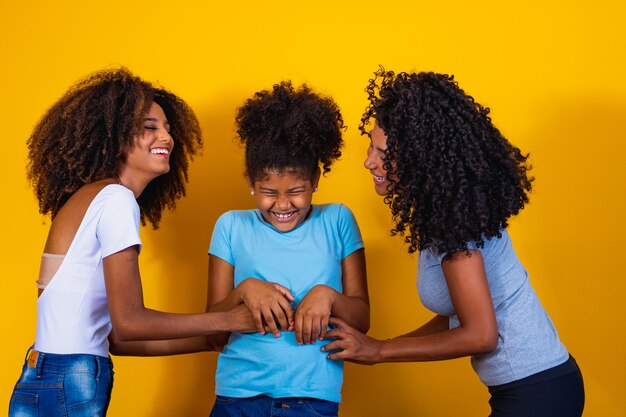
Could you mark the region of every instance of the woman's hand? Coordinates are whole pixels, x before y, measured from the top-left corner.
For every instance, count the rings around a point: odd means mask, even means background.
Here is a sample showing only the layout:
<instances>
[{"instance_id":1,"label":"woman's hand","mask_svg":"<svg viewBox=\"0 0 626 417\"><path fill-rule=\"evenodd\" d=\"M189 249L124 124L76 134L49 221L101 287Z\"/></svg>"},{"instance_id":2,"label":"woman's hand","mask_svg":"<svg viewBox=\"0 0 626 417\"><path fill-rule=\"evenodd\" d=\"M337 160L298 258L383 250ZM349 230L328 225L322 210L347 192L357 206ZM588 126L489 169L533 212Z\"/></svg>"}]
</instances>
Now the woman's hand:
<instances>
[{"instance_id":1,"label":"woman's hand","mask_svg":"<svg viewBox=\"0 0 626 417\"><path fill-rule=\"evenodd\" d=\"M235 290L238 294L241 300L250 311L257 330L262 334L266 334L266 327L276 337L280 337L280 330L288 330L292 329L293 319L293 310L289 302L294 301L294 297L287 288L275 283L260 280L253 278L248 278L240 283Z\"/></svg>"},{"instance_id":2,"label":"woman's hand","mask_svg":"<svg viewBox=\"0 0 626 417\"><path fill-rule=\"evenodd\" d=\"M312 288L301 301L298 305L295 312L295 323L294 327L296 338L298 344L314 344L318 338L323 339L326 333L333 303L337 292L329 286L323 285L317 285Z\"/></svg>"},{"instance_id":3,"label":"woman's hand","mask_svg":"<svg viewBox=\"0 0 626 417\"><path fill-rule=\"evenodd\" d=\"M244 304L240 304L228 312L232 329L231 332L252 332L257 331L257 327L254 319L251 312Z\"/></svg>"},{"instance_id":4,"label":"woman's hand","mask_svg":"<svg viewBox=\"0 0 626 417\"><path fill-rule=\"evenodd\" d=\"M330 360L345 360L361 364L371 365L382 362L381 351L384 342L372 338L351 327L341 319L334 317L330 319L330 324L337 326L326 333L325 339L335 339L320 349L325 352L338 351L327 355Z\"/></svg>"}]
</instances>

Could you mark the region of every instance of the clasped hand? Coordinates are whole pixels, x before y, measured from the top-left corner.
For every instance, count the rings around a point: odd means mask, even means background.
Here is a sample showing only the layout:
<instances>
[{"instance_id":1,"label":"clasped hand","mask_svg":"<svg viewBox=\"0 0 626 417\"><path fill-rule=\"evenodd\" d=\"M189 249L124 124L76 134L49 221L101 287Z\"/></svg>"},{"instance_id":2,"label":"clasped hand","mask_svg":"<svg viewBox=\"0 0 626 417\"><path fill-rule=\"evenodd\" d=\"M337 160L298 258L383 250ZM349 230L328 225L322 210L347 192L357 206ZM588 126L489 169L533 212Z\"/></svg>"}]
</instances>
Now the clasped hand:
<instances>
[{"instance_id":1,"label":"clasped hand","mask_svg":"<svg viewBox=\"0 0 626 417\"><path fill-rule=\"evenodd\" d=\"M237 287L241 300L250 311L255 322L258 331L262 334L269 332L279 338L281 330L294 330L297 343L312 344L325 336L329 321L336 291L326 285L318 285L312 288L301 301L294 312L291 304L295 299L289 290L279 284L260 280L253 278L248 278L240 283Z\"/></svg>"}]
</instances>

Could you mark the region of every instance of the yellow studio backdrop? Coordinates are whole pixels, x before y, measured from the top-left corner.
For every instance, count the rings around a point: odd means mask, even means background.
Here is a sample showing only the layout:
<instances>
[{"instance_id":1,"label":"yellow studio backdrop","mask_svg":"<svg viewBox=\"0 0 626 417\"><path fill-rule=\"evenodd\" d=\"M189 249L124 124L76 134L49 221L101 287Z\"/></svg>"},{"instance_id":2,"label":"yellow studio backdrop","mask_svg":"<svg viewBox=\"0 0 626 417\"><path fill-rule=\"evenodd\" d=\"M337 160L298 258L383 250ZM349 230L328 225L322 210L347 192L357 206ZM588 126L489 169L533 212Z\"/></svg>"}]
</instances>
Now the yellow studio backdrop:
<instances>
[{"instance_id":1,"label":"yellow studio backdrop","mask_svg":"<svg viewBox=\"0 0 626 417\"><path fill-rule=\"evenodd\" d=\"M233 141L235 108L253 93L283 79L306 83L337 100L348 126L343 157L322 181L314 202L343 202L354 210L365 238L372 311L371 335L384 339L413 329L432 316L420 305L415 288L416 257L408 255L399 238L389 237L390 213L373 190L371 177L362 167L367 142L356 129L367 99L363 89L379 63L392 70L431 70L455 74L463 88L490 109L495 123L512 142L530 153L536 179L530 205L512 222L511 231L516 248L543 303L584 374L587 398L585 417L625 415L626 329L622 313L626 291L624 259L626 183L626 6L619 1L429 2L401 0L392 2L354 1L240 1L220 2L154 1L58 2L0 0L0 122L3 148L0 258L2 267L0 283L0 414L4 414L26 350L34 340L38 265L50 221L38 214L37 204L25 179L26 139L40 116L75 81L100 68L122 66L181 95L198 113L206 142L203 155L193 160L188 193L173 213L166 213L160 230L142 229L144 249L139 259L148 307L178 312L202 312L205 305L208 245L214 222L224 210L253 207L242 173L242 149ZM487 416L489 395L471 369L468 358L435 363L383 364L370 367L346 365L341 416ZM162 358L114 358L116 378L109 416L207 416L214 400L215 353Z\"/></svg>"}]
</instances>

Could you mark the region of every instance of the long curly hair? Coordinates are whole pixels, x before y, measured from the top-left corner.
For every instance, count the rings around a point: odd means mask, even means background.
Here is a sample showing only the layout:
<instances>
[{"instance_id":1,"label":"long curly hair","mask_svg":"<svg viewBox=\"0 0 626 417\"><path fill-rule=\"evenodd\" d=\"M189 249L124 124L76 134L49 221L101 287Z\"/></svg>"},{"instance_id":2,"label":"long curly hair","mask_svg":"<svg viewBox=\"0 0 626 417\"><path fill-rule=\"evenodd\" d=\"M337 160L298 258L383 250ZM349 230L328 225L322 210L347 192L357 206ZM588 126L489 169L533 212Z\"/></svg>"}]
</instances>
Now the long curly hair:
<instances>
[{"instance_id":1,"label":"long curly hair","mask_svg":"<svg viewBox=\"0 0 626 417\"><path fill-rule=\"evenodd\" d=\"M171 126L171 135L176 144L170 157L170 172L150 182L138 199L142 224L149 222L157 229L164 208L173 209L178 198L185 195L185 185L188 180L188 163L202 147L202 139L198 121L192 109L181 99L167 90L156 87L134 75L125 68L99 71L76 83L44 114L27 141L29 162L27 168L27 177L33 188L39 203L39 211L46 216L49 212L53 219L72 194L85 184L115 176L126 157L126 152L134 145L134 137L141 131L143 118L154 101L161 106Z\"/></svg>"},{"instance_id":2,"label":"long curly hair","mask_svg":"<svg viewBox=\"0 0 626 417\"><path fill-rule=\"evenodd\" d=\"M483 247L485 238L501 237L501 231L507 227L509 217L518 213L529 200L528 196L533 178L529 176L528 154L524 154L507 140L492 123L488 108L481 105L463 91L451 75L428 72L395 74L380 67L366 89L369 104L361 119L360 131L370 136L373 119L387 135L387 146L383 166L387 171L390 185L384 202L390 206L395 225L391 231L392 235L401 234L408 245L409 253L429 248L448 259L455 252L467 250L469 242L474 242L479 247Z\"/></svg>"},{"instance_id":3,"label":"long curly hair","mask_svg":"<svg viewBox=\"0 0 626 417\"><path fill-rule=\"evenodd\" d=\"M297 171L306 178L312 179L321 165L324 174L329 172L334 161L341 156L343 121L339 108L331 97L323 97L315 93L306 85L295 89L290 81L284 81L273 86L273 90L264 90L256 93L239 108L236 118L237 132L241 143L245 145L245 154L246 176L253 182L264 176L268 170L274 169L280 172L291 170Z\"/></svg>"}]
</instances>

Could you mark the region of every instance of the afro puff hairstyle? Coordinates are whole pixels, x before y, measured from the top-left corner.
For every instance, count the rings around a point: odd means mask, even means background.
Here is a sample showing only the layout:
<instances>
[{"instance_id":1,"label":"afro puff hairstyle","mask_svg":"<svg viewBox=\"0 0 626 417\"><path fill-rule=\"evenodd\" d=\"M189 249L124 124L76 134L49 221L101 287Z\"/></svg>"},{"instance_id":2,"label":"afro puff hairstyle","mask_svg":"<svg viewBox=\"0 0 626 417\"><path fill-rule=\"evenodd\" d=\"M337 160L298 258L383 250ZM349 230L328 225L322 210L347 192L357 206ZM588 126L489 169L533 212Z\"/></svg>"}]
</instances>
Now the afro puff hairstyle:
<instances>
[{"instance_id":1,"label":"afro puff hairstyle","mask_svg":"<svg viewBox=\"0 0 626 417\"><path fill-rule=\"evenodd\" d=\"M448 260L454 252L467 251L469 242L475 242L478 247L483 247L485 238L501 237L501 231L507 227L509 217L517 214L527 202L533 178L528 176L527 155L507 141L491 121L488 108L482 106L460 88L453 76L429 72L396 74L381 67L370 80L366 90L369 102L358 129L364 134L369 135L372 118L387 135L387 148L383 164L391 184L384 202L390 206L395 225L391 231L392 235L401 234L408 245L409 253L430 248Z\"/></svg>"},{"instance_id":2,"label":"afro puff hairstyle","mask_svg":"<svg viewBox=\"0 0 626 417\"><path fill-rule=\"evenodd\" d=\"M324 174L330 171L332 163L341 156L343 121L339 108L330 97L323 97L315 93L305 84L296 90L290 81L284 81L279 84L274 85L272 90L264 90L256 93L239 108L236 118L237 132L242 144L245 144L245 157L246 175L252 183L265 176L270 169L278 172L295 171L307 179L313 179L322 165Z\"/></svg>"},{"instance_id":3,"label":"afro puff hairstyle","mask_svg":"<svg viewBox=\"0 0 626 417\"><path fill-rule=\"evenodd\" d=\"M143 224L148 221L157 229L164 208L174 209L176 200L185 194L185 185L188 180L188 163L202 147L202 139L198 121L192 109L181 99L164 89L155 87L135 76L125 68L97 72L72 86L43 116L27 141L28 157L27 177L33 188L39 203L39 211L45 215L50 213L53 219L72 194L85 184L106 178L116 176L121 163L125 161L127 151L133 146L135 135L140 132L144 116L154 101L161 106L171 126L171 135L176 145L170 157L170 172L151 181L138 199Z\"/></svg>"}]
</instances>

